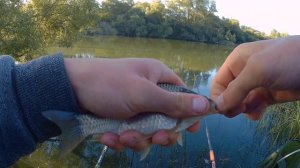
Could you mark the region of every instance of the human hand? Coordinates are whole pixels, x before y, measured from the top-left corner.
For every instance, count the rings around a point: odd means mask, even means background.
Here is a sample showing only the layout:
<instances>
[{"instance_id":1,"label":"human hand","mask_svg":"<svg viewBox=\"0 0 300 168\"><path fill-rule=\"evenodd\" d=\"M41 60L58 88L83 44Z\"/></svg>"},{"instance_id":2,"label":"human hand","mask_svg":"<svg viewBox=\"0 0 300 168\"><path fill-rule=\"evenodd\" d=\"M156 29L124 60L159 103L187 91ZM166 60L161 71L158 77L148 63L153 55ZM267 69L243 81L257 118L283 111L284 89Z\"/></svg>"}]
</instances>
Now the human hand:
<instances>
[{"instance_id":1,"label":"human hand","mask_svg":"<svg viewBox=\"0 0 300 168\"><path fill-rule=\"evenodd\" d=\"M243 112L251 119L256 120L260 118L267 106L277 103L299 100L300 96L299 92L300 86L300 36L289 36L291 37L284 38L260 41L242 44L235 48L221 67L212 83L211 90L211 96L216 102L219 111L228 117L233 117Z\"/></svg>"},{"instance_id":2,"label":"human hand","mask_svg":"<svg viewBox=\"0 0 300 168\"><path fill-rule=\"evenodd\" d=\"M172 93L158 87L156 83L169 83L177 85L185 85L178 76L166 66L160 62L152 59L105 59L100 58L96 59L65 59L65 64L67 72L78 101L83 111L91 112L100 117L105 117L121 119L126 119L143 112L160 112L172 117L181 118L199 115L208 111L208 103L207 99L201 96L183 93ZM176 142L177 134L167 132L162 130L158 132L150 138L135 131L129 131L124 133L119 136L111 133L106 133L102 135L100 141L105 144L117 150L121 150L126 146L136 150L141 150L145 148L151 143L165 145L170 145ZM197 131L199 124L197 122L187 130L191 131Z\"/></svg>"}]
</instances>

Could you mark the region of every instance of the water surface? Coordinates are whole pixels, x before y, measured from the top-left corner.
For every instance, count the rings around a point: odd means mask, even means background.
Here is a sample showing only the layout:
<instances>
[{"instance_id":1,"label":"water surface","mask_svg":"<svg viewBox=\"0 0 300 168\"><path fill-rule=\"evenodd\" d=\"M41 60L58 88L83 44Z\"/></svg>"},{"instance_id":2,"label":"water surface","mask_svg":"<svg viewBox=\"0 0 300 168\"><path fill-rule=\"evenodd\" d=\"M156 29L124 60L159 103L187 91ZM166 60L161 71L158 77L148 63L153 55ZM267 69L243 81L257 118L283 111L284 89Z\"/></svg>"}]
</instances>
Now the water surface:
<instances>
[{"instance_id":1,"label":"water surface","mask_svg":"<svg viewBox=\"0 0 300 168\"><path fill-rule=\"evenodd\" d=\"M154 39L132 38L104 36L105 37L87 38L77 43L71 48L64 48L52 47L47 50L49 54L57 52L62 52L67 57L71 57L77 55L92 55L96 57L103 57L116 58L131 57L154 58L159 59L173 69L187 84L191 89L209 97L209 86L218 69L232 50L230 47L183 41ZM262 147L261 142L261 138L255 136L256 123L246 119L243 115L230 119L220 115L213 115L205 118L208 128L217 163L217 167L256 167L258 162L262 160L266 154L266 148ZM198 132L193 134L185 132L183 137L184 143L184 148L177 145L168 148L156 146L153 147L150 154L143 162L139 162L139 155L129 150L121 153L117 153L111 150L106 153L102 167L160 167L180 167L184 168L205 167L210 167L208 151L208 146L204 122L202 122L201 128ZM39 147L37 151L19 161L15 167L94 167L99 157L103 145L88 141L85 142L64 160L58 161L55 155L58 149L58 142L54 140L46 142Z\"/></svg>"}]
</instances>

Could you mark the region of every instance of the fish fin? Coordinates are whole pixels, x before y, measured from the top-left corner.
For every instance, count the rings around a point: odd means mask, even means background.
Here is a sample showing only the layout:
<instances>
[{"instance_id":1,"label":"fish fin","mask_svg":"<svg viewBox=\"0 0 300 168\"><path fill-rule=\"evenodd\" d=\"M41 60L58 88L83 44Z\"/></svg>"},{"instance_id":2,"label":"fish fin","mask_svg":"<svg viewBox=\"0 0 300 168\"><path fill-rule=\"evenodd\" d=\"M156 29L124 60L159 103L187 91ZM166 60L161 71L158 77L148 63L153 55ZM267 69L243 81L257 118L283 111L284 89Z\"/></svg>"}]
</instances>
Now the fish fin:
<instances>
[{"instance_id":1,"label":"fish fin","mask_svg":"<svg viewBox=\"0 0 300 168\"><path fill-rule=\"evenodd\" d=\"M102 134L93 134L92 136L91 134L91 138L90 141L95 142L99 142L99 141L101 138Z\"/></svg>"},{"instance_id":2,"label":"fish fin","mask_svg":"<svg viewBox=\"0 0 300 168\"><path fill-rule=\"evenodd\" d=\"M77 146L85 137L82 132L80 128L80 124L78 119L76 118L76 114L72 112L58 111L52 110L54 111L48 111L42 112L42 115L48 119L56 124L60 128L62 133L60 137L61 141L60 146L59 158L63 158Z\"/></svg>"},{"instance_id":3,"label":"fish fin","mask_svg":"<svg viewBox=\"0 0 300 168\"><path fill-rule=\"evenodd\" d=\"M183 146L183 140L182 135L183 137L182 132L179 132L179 137L178 135L177 143L181 146Z\"/></svg>"},{"instance_id":4,"label":"fish fin","mask_svg":"<svg viewBox=\"0 0 300 168\"><path fill-rule=\"evenodd\" d=\"M151 145L147 147L147 148L143 150L141 156L140 155L140 160L138 161L142 161L147 157L151 150Z\"/></svg>"},{"instance_id":5,"label":"fish fin","mask_svg":"<svg viewBox=\"0 0 300 168\"><path fill-rule=\"evenodd\" d=\"M203 118L203 116L198 116L196 117L192 117L183 119L177 123L177 125L175 129L175 132L179 132L184 130L186 129L198 121L200 121L201 118Z\"/></svg>"}]
</instances>

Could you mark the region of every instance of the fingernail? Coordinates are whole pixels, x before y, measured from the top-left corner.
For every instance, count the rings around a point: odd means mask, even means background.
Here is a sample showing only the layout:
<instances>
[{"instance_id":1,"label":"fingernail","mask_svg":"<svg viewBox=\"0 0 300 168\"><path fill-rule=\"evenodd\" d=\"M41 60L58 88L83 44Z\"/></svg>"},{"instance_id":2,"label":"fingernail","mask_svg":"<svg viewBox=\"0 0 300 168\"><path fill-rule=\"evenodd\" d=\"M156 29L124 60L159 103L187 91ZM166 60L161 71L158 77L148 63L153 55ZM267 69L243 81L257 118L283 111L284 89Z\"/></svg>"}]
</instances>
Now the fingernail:
<instances>
[{"instance_id":1,"label":"fingernail","mask_svg":"<svg viewBox=\"0 0 300 168\"><path fill-rule=\"evenodd\" d=\"M169 143L169 139L165 137L159 137L157 140L158 144L161 145L167 145Z\"/></svg>"},{"instance_id":2,"label":"fingernail","mask_svg":"<svg viewBox=\"0 0 300 168\"><path fill-rule=\"evenodd\" d=\"M201 114L206 112L207 106L207 100L206 102L205 98L194 98L193 101L193 110L197 113Z\"/></svg>"},{"instance_id":3,"label":"fingernail","mask_svg":"<svg viewBox=\"0 0 300 168\"><path fill-rule=\"evenodd\" d=\"M105 144L109 146L113 146L117 143L116 142L115 140L106 140L102 143Z\"/></svg>"},{"instance_id":4,"label":"fingernail","mask_svg":"<svg viewBox=\"0 0 300 168\"><path fill-rule=\"evenodd\" d=\"M135 139L128 141L127 145L130 147L135 147L137 145L138 141Z\"/></svg>"}]
</instances>

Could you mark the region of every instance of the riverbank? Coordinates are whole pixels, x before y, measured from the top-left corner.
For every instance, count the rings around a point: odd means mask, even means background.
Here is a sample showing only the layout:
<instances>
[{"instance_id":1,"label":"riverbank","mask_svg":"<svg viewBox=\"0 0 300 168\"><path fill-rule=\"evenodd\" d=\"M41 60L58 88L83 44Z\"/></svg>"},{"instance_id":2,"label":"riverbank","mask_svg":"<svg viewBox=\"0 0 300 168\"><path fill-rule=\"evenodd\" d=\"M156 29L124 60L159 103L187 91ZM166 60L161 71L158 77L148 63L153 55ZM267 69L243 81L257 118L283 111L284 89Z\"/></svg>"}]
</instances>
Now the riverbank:
<instances>
[{"instance_id":1,"label":"riverbank","mask_svg":"<svg viewBox=\"0 0 300 168\"><path fill-rule=\"evenodd\" d=\"M297 102L283 103L285 104L274 105L268 109L268 111L264 116L259 122L258 125L258 133L262 133L265 135L268 140L270 147L275 146L281 145L292 139L296 139L300 140L300 101L295 101Z\"/></svg>"}]
</instances>

